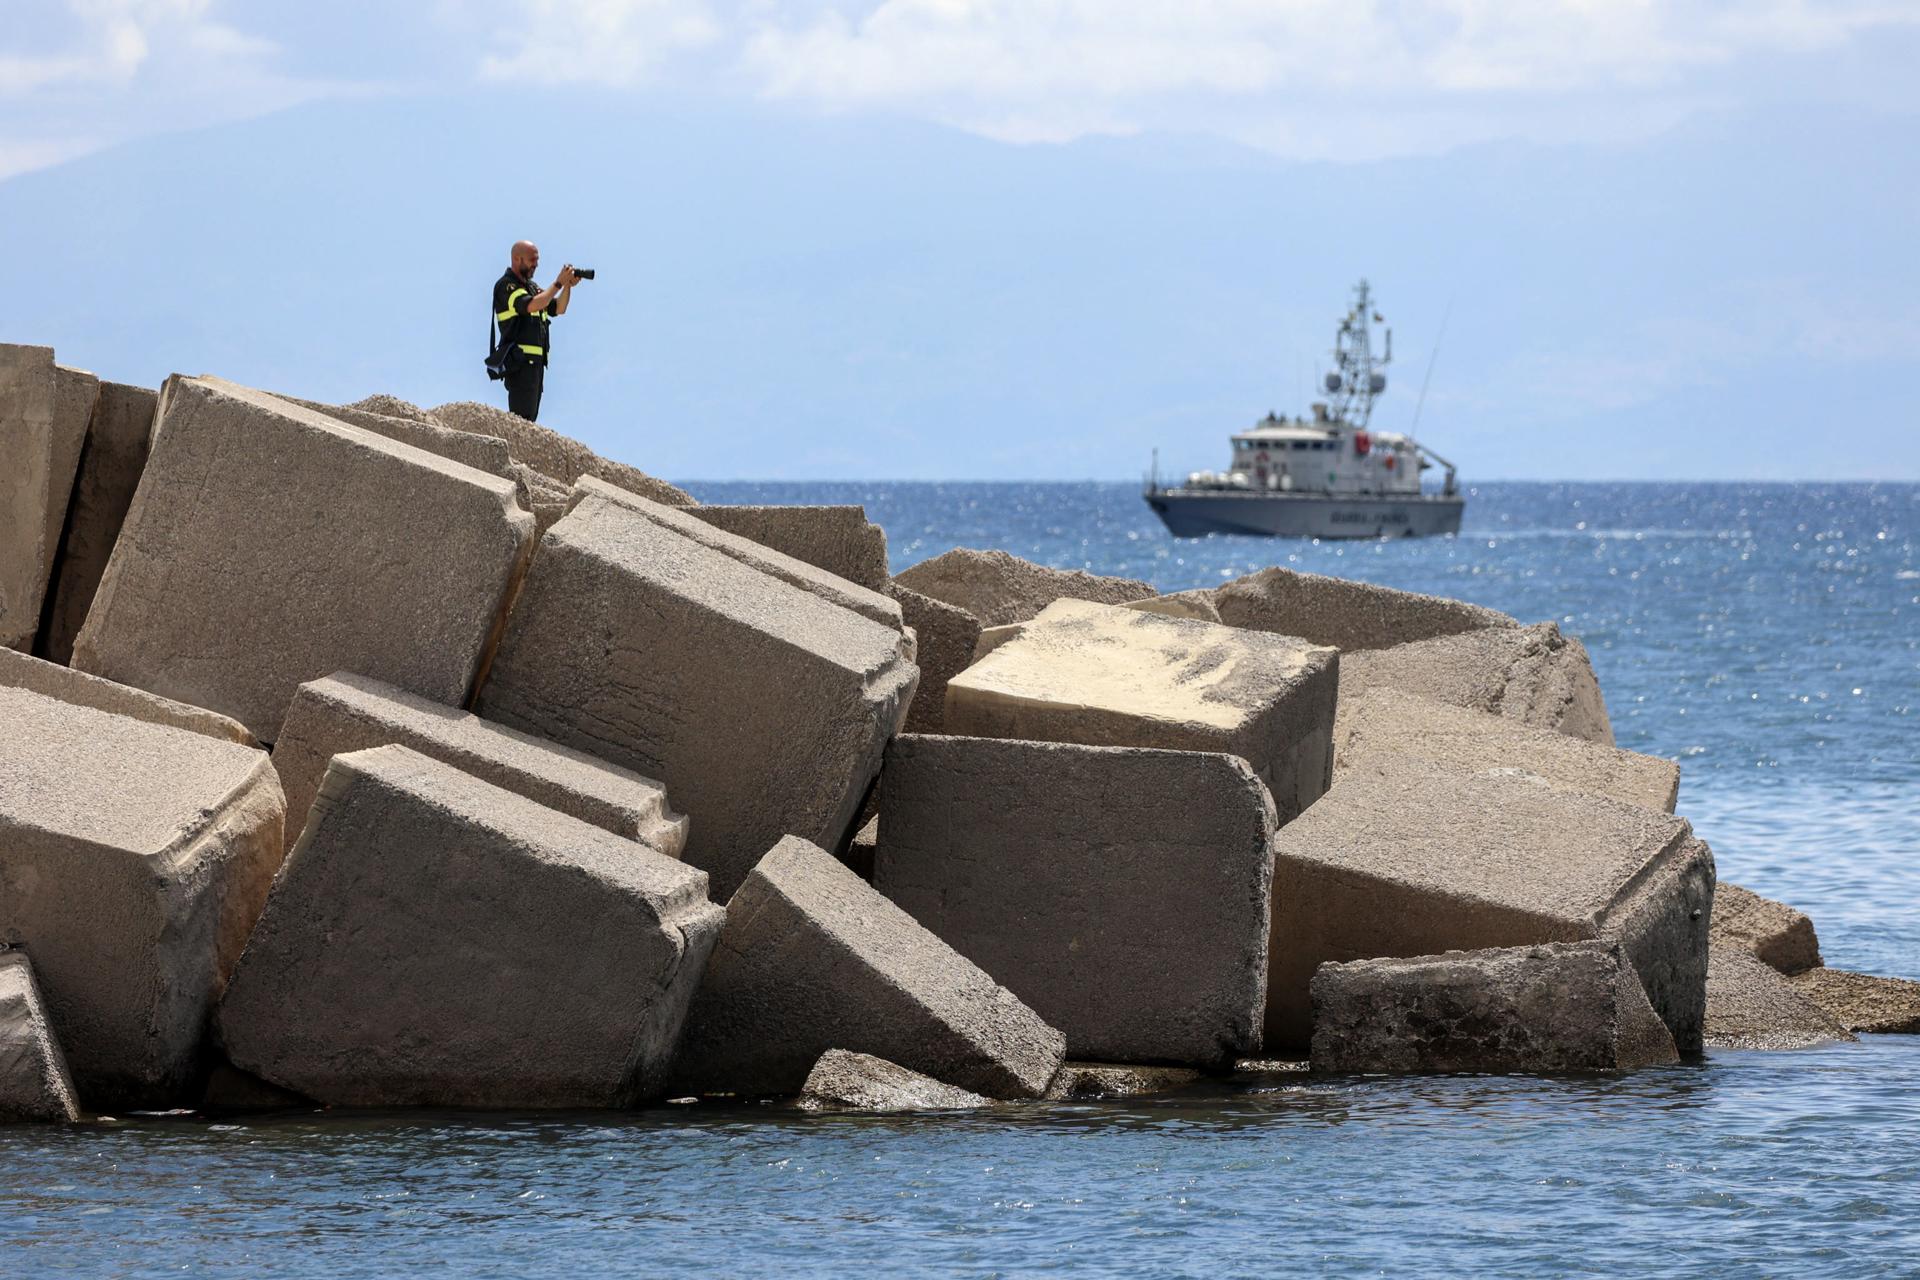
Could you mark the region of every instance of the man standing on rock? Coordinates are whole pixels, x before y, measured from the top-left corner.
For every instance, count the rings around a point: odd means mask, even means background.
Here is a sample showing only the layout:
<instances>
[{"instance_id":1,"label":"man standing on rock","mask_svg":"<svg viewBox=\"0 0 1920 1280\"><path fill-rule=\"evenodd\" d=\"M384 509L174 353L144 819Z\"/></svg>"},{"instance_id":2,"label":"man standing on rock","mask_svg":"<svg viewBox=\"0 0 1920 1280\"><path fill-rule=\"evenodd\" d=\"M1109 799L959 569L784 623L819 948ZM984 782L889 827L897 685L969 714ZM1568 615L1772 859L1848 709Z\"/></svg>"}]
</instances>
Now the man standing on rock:
<instances>
[{"instance_id":1,"label":"man standing on rock","mask_svg":"<svg viewBox=\"0 0 1920 1280\"><path fill-rule=\"evenodd\" d=\"M567 312L572 285L582 278L569 263L561 268L551 286L540 290L532 278L539 262L539 250L532 242L523 240L511 246L509 267L493 288L493 314L499 330L495 354L504 353L504 375L510 411L530 421L537 420L550 348L550 319Z\"/></svg>"}]
</instances>

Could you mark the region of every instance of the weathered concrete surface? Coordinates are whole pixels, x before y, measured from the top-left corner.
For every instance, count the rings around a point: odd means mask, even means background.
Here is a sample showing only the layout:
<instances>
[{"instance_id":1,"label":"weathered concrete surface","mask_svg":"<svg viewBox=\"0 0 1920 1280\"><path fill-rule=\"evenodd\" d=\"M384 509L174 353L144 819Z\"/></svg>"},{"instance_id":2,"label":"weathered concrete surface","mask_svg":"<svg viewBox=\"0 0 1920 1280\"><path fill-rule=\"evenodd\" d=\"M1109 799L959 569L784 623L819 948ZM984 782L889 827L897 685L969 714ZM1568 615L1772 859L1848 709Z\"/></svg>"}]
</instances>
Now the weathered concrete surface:
<instances>
[{"instance_id":1,"label":"weathered concrete surface","mask_svg":"<svg viewBox=\"0 0 1920 1280\"><path fill-rule=\"evenodd\" d=\"M453 429L432 420L391 415L353 406L333 405L282 395L283 400L320 413L331 418L493 475L510 476L510 451L505 441L492 436Z\"/></svg>"},{"instance_id":2,"label":"weathered concrete surface","mask_svg":"<svg viewBox=\"0 0 1920 1280\"><path fill-rule=\"evenodd\" d=\"M991 1099L946 1084L871 1055L834 1049L822 1054L808 1075L796 1105L800 1110L821 1111L907 1112L914 1111L966 1109L990 1105Z\"/></svg>"},{"instance_id":3,"label":"weathered concrete surface","mask_svg":"<svg viewBox=\"0 0 1920 1280\"><path fill-rule=\"evenodd\" d=\"M862 505L707 505L687 509L704 521L884 595L890 581L885 530L868 520Z\"/></svg>"},{"instance_id":4,"label":"weathered concrete surface","mask_svg":"<svg viewBox=\"0 0 1920 1280\"><path fill-rule=\"evenodd\" d=\"M1717 887L1711 919L1713 942L1743 947L1781 974L1798 974L1823 964L1815 928L1809 917L1789 906L1763 897L1738 885L1722 882Z\"/></svg>"},{"instance_id":5,"label":"weathered concrete surface","mask_svg":"<svg viewBox=\"0 0 1920 1280\"><path fill-rule=\"evenodd\" d=\"M563 485L524 463L513 461L508 464L508 473L515 481L522 507L535 516L536 537L543 536L549 527L563 517L571 502L572 492L571 486Z\"/></svg>"},{"instance_id":6,"label":"weathered concrete surface","mask_svg":"<svg viewBox=\"0 0 1920 1280\"><path fill-rule=\"evenodd\" d=\"M1515 628L1520 624L1508 615L1463 601L1393 589L1369 583L1294 571L1276 565L1210 589L1221 621L1228 625L1295 636L1348 651L1383 649L1407 643L1490 628Z\"/></svg>"},{"instance_id":7,"label":"weathered concrete surface","mask_svg":"<svg viewBox=\"0 0 1920 1280\"><path fill-rule=\"evenodd\" d=\"M217 1027L232 1063L284 1088L329 1104L488 1107L617 1107L654 1095L724 914L706 899L706 876L692 868L395 744L334 758L301 839L290 853L220 1005Z\"/></svg>"},{"instance_id":8,"label":"weathered concrete surface","mask_svg":"<svg viewBox=\"0 0 1920 1280\"><path fill-rule=\"evenodd\" d=\"M91 374L55 365L52 348L0 343L0 525L0 646L30 652L38 632L98 383Z\"/></svg>"},{"instance_id":9,"label":"weathered concrete surface","mask_svg":"<svg viewBox=\"0 0 1920 1280\"><path fill-rule=\"evenodd\" d=\"M231 742L52 699L20 689L0 687L0 942L28 949L51 1016L82 1098L94 1109L173 1105L183 1100L196 1071L211 1010L256 918L281 855L284 799L265 753Z\"/></svg>"},{"instance_id":10,"label":"weathered concrete surface","mask_svg":"<svg viewBox=\"0 0 1920 1280\"><path fill-rule=\"evenodd\" d=\"M355 670L451 705L465 702L532 543L533 517L518 508L512 482L386 439L259 392L211 378L170 379L149 463L73 654L75 667L234 717L263 741L272 741L296 686L340 669Z\"/></svg>"},{"instance_id":11,"label":"weathered concrete surface","mask_svg":"<svg viewBox=\"0 0 1920 1280\"><path fill-rule=\"evenodd\" d=\"M1552 788L1539 779L1507 771L1476 772L1400 756L1343 773L1326 796L1277 835L1266 1048L1270 1052L1306 1045L1311 1030L1309 980L1322 963L1605 938L1619 940L1681 1053L1694 1052L1700 1044L1710 909L1714 882L1712 854L1684 819L1607 799Z\"/></svg>"},{"instance_id":12,"label":"weathered concrete surface","mask_svg":"<svg viewBox=\"0 0 1920 1280\"><path fill-rule=\"evenodd\" d=\"M320 1104L291 1091L283 1089L235 1066L216 1047L210 1055L213 1061L196 1109L212 1113L256 1113L296 1109L316 1109Z\"/></svg>"},{"instance_id":13,"label":"weathered concrete surface","mask_svg":"<svg viewBox=\"0 0 1920 1280\"><path fill-rule=\"evenodd\" d=\"M1447 704L1489 712L1611 747L1614 739L1603 698L1586 651L1578 639L1563 637L1554 623L1540 623L1531 626L1488 628L1406 644L1389 649L1349 653L1342 665L1341 699L1349 701L1374 688L1391 688Z\"/></svg>"},{"instance_id":14,"label":"weathered concrete surface","mask_svg":"<svg viewBox=\"0 0 1920 1280\"><path fill-rule=\"evenodd\" d=\"M186 704L11 650L0 648L0 687L23 689L72 704L197 733L251 747L260 746L242 724L218 713Z\"/></svg>"},{"instance_id":15,"label":"weathered concrete surface","mask_svg":"<svg viewBox=\"0 0 1920 1280\"><path fill-rule=\"evenodd\" d=\"M951 678L972 664L982 628L969 612L891 582L886 592L900 606L904 624L916 633L916 661L921 673L920 683L909 710L904 729L914 733L943 733L946 689Z\"/></svg>"},{"instance_id":16,"label":"weathered concrete surface","mask_svg":"<svg viewBox=\"0 0 1920 1280\"><path fill-rule=\"evenodd\" d=\"M850 841L846 852L840 859L862 879L871 883L878 849L878 815L860 827Z\"/></svg>"},{"instance_id":17,"label":"weathered concrete surface","mask_svg":"<svg viewBox=\"0 0 1920 1280\"><path fill-rule=\"evenodd\" d=\"M1855 1033L1920 1033L1920 982L1903 979L1862 974L1819 966L1794 975L1789 981L1796 991L1818 1006L1840 1025Z\"/></svg>"},{"instance_id":18,"label":"weathered concrete surface","mask_svg":"<svg viewBox=\"0 0 1920 1280\"><path fill-rule=\"evenodd\" d=\"M151 389L103 381L89 422L62 537L51 600L35 652L63 665L70 661L73 642L86 616L144 469L156 410L157 394Z\"/></svg>"},{"instance_id":19,"label":"weathered concrete surface","mask_svg":"<svg viewBox=\"0 0 1920 1280\"><path fill-rule=\"evenodd\" d=\"M684 859L710 873L716 898L730 894L765 851L789 832L836 850L842 845L913 691L918 671L901 657L902 634L798 589L686 537L620 502L588 492L543 539L477 706L488 718L565 743L661 782L691 824Z\"/></svg>"},{"instance_id":20,"label":"weathered concrete surface","mask_svg":"<svg viewBox=\"0 0 1920 1280\"><path fill-rule=\"evenodd\" d=\"M1704 1042L1707 1047L1734 1049L1796 1049L1855 1038L1847 1029L1783 976L1741 946L1715 945L1711 950L1708 972Z\"/></svg>"},{"instance_id":21,"label":"weathered concrete surface","mask_svg":"<svg viewBox=\"0 0 1920 1280\"><path fill-rule=\"evenodd\" d=\"M336 755L397 743L534 802L638 842L667 857L678 858L686 843L687 819L672 811L664 788L659 783L575 749L496 724L370 678L344 672L299 686L272 757L285 790L291 830L298 832L317 794L330 760Z\"/></svg>"},{"instance_id":22,"label":"weathered concrete surface","mask_svg":"<svg viewBox=\"0 0 1920 1280\"><path fill-rule=\"evenodd\" d=\"M1675 808L1680 780L1679 763L1590 742L1503 716L1443 703L1382 687L1342 698L1334 732L1334 773L1398 754L1475 769L1516 768L1536 774L1553 786L1598 795L1671 813Z\"/></svg>"},{"instance_id":23,"label":"weathered concrete surface","mask_svg":"<svg viewBox=\"0 0 1920 1280\"><path fill-rule=\"evenodd\" d=\"M727 905L727 920L691 1013L675 1077L678 1091L772 1095L796 1093L818 1057L833 1047L873 1055L954 1086L994 1098L1027 1098L1041 1095L1063 1059L1064 1038L1016 997L826 853L805 841L788 836L765 855Z\"/></svg>"},{"instance_id":24,"label":"weathered concrete surface","mask_svg":"<svg viewBox=\"0 0 1920 1280\"><path fill-rule=\"evenodd\" d=\"M958 735L1226 753L1243 757L1267 785L1283 824L1313 803L1329 784L1339 656L1335 651L1285 637L1071 600L1059 600L1005 643L948 682L945 731Z\"/></svg>"},{"instance_id":25,"label":"weathered concrete surface","mask_svg":"<svg viewBox=\"0 0 1920 1280\"><path fill-rule=\"evenodd\" d=\"M1192 589L1128 602L1124 607L1171 616L1215 623L1224 622L1210 589Z\"/></svg>"},{"instance_id":26,"label":"weathered concrete surface","mask_svg":"<svg viewBox=\"0 0 1920 1280\"><path fill-rule=\"evenodd\" d=\"M428 411L402 398L382 393L375 393L348 404L346 408L377 414L385 417L398 418L421 422L431 422L436 421Z\"/></svg>"},{"instance_id":27,"label":"weathered concrete surface","mask_svg":"<svg viewBox=\"0 0 1920 1280\"><path fill-rule=\"evenodd\" d=\"M873 886L1002 984L1066 1037L1066 1052L1075 1059L1224 1066L1259 1048L1264 1010L1275 812L1267 790L1243 759L1227 755L971 738L906 735L889 744L880 789L880 830Z\"/></svg>"},{"instance_id":28,"label":"weathered concrete surface","mask_svg":"<svg viewBox=\"0 0 1920 1280\"><path fill-rule=\"evenodd\" d=\"M1127 1097L1171 1092L1199 1081L1201 1073L1193 1068L1082 1062L1063 1063L1045 1094L1048 1100L1084 1100Z\"/></svg>"},{"instance_id":29,"label":"weathered concrete surface","mask_svg":"<svg viewBox=\"0 0 1920 1280\"><path fill-rule=\"evenodd\" d=\"M1324 964L1313 975L1311 990L1314 1016L1310 1065L1317 1072L1519 1072L1536 1073L1622 1071L1679 1062L1673 1037L1649 1004L1640 981L1617 942L1595 940Z\"/></svg>"},{"instance_id":30,"label":"weathered concrete surface","mask_svg":"<svg viewBox=\"0 0 1920 1280\"><path fill-rule=\"evenodd\" d=\"M506 442L512 458L529 465L563 485L572 486L583 476L594 476L627 491L659 503L684 507L698 505L689 493L626 464L603 458L585 445L547 427L526 420L498 407L474 402L460 402L440 406L427 412L428 417L452 429L500 438Z\"/></svg>"},{"instance_id":31,"label":"weathered concrete surface","mask_svg":"<svg viewBox=\"0 0 1920 1280\"><path fill-rule=\"evenodd\" d=\"M1057 599L1073 599L1116 605L1153 596L1157 593L1146 583L1130 579L1089 574L1083 571L1051 569L997 550L987 551L958 548L906 569L893 578L896 583L969 612L984 626L998 626L1033 619Z\"/></svg>"},{"instance_id":32,"label":"weathered concrete surface","mask_svg":"<svg viewBox=\"0 0 1920 1280\"><path fill-rule=\"evenodd\" d=\"M0 1123L71 1122L80 1118L77 1097L61 1049L52 1029L25 951L0 950Z\"/></svg>"}]
</instances>

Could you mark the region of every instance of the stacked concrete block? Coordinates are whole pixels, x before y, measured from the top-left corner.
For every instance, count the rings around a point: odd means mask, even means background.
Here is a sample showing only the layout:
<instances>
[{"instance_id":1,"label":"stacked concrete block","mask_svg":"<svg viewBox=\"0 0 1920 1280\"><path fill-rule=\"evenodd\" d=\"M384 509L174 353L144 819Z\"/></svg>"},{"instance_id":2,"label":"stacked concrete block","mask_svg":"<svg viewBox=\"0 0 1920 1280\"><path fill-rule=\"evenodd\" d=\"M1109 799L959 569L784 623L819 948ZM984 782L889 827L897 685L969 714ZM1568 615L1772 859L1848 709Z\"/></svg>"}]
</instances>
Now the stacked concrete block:
<instances>
[{"instance_id":1,"label":"stacked concrete block","mask_svg":"<svg viewBox=\"0 0 1920 1280\"><path fill-rule=\"evenodd\" d=\"M508 473L515 481L522 507L535 516L536 536L543 536L548 528L565 514L572 499L572 486L562 485L523 463L513 461L508 464Z\"/></svg>"},{"instance_id":2,"label":"stacked concrete block","mask_svg":"<svg viewBox=\"0 0 1920 1280\"><path fill-rule=\"evenodd\" d=\"M946 690L949 680L972 664L981 633L980 624L970 613L892 582L886 588L888 595L901 607L903 623L916 634L916 661L922 676L905 725L907 732L931 734L943 732Z\"/></svg>"},{"instance_id":3,"label":"stacked concrete block","mask_svg":"<svg viewBox=\"0 0 1920 1280\"><path fill-rule=\"evenodd\" d=\"M1650 1005L1640 981L1616 942L1594 940L1321 965L1311 980L1313 1023L1310 1064L1316 1072L1612 1072L1679 1062L1672 1034Z\"/></svg>"},{"instance_id":4,"label":"stacked concrete block","mask_svg":"<svg viewBox=\"0 0 1920 1280\"><path fill-rule=\"evenodd\" d=\"M1817 934L1809 916L1789 906L1763 897L1740 886L1722 882L1717 888L1712 917L1713 942L1743 948L1777 971L1790 976L1823 965Z\"/></svg>"},{"instance_id":5,"label":"stacked concrete block","mask_svg":"<svg viewBox=\"0 0 1920 1280\"><path fill-rule=\"evenodd\" d=\"M1305 1046L1311 1030L1310 979L1322 963L1605 938L1618 941L1682 1053L1699 1049L1714 876L1712 855L1683 819L1645 808L1549 787L1539 779L1508 771L1475 772L1401 756L1343 773L1324 798L1276 836L1273 924L1266 1037L1268 1051Z\"/></svg>"},{"instance_id":6,"label":"stacked concrete block","mask_svg":"<svg viewBox=\"0 0 1920 1280\"><path fill-rule=\"evenodd\" d=\"M1462 601L1389 588L1369 583L1293 571L1276 565L1209 590L1220 621L1228 625L1295 636L1348 651L1382 649L1413 642L1485 629L1518 627L1518 622L1510 616Z\"/></svg>"},{"instance_id":7,"label":"stacked concrete block","mask_svg":"<svg viewBox=\"0 0 1920 1280\"><path fill-rule=\"evenodd\" d=\"M145 466L158 400L154 390L111 382L102 382L89 423L68 510L48 612L36 651L62 665L70 661L73 642L87 614Z\"/></svg>"},{"instance_id":8,"label":"stacked concrete block","mask_svg":"<svg viewBox=\"0 0 1920 1280\"><path fill-rule=\"evenodd\" d=\"M1223 622L1211 589L1191 589L1128 602L1124 607L1175 617L1215 623Z\"/></svg>"},{"instance_id":9,"label":"stacked concrete block","mask_svg":"<svg viewBox=\"0 0 1920 1280\"><path fill-rule=\"evenodd\" d=\"M396 743L537 803L640 843L665 856L677 858L686 843L687 821L671 809L661 784L580 751L511 729L363 676L341 673L300 686L293 699L272 757L287 797L290 830L298 832L311 808L329 764L335 756Z\"/></svg>"},{"instance_id":10,"label":"stacked concrete block","mask_svg":"<svg viewBox=\"0 0 1920 1280\"><path fill-rule=\"evenodd\" d=\"M170 380L146 471L75 647L73 666L235 718L263 741L273 741L297 685L342 669L358 671L450 705L465 702L530 549L534 519L518 507L512 483L231 383L198 377Z\"/></svg>"},{"instance_id":11,"label":"stacked concrete block","mask_svg":"<svg viewBox=\"0 0 1920 1280\"><path fill-rule=\"evenodd\" d=\"M1072 1101L1121 1098L1172 1092L1194 1084L1201 1078L1201 1073L1193 1068L1126 1064L1071 1062L1063 1063L1045 1095L1050 1100Z\"/></svg>"},{"instance_id":12,"label":"stacked concrete block","mask_svg":"<svg viewBox=\"0 0 1920 1280\"><path fill-rule=\"evenodd\" d=\"M0 344L0 471L0 646L31 652L40 626L98 384L93 375L55 365L52 348Z\"/></svg>"},{"instance_id":13,"label":"stacked concrete block","mask_svg":"<svg viewBox=\"0 0 1920 1280\"><path fill-rule=\"evenodd\" d=\"M1681 772L1677 762L1594 743L1492 713L1453 706L1382 687L1342 698L1334 734L1334 774L1398 754L1477 769L1515 768L1531 772L1554 786L1598 795L1671 813L1677 800Z\"/></svg>"},{"instance_id":14,"label":"stacked concrete block","mask_svg":"<svg viewBox=\"0 0 1920 1280\"><path fill-rule=\"evenodd\" d=\"M704 505L688 509L699 519L876 592L885 592L889 582L886 531L868 520L862 506Z\"/></svg>"},{"instance_id":15,"label":"stacked concrete block","mask_svg":"<svg viewBox=\"0 0 1920 1280\"><path fill-rule=\"evenodd\" d=\"M483 1107L610 1107L655 1095L722 918L700 872L398 745L334 757L302 837L290 853L219 1008L219 1035L233 1064L281 1087L329 1104Z\"/></svg>"},{"instance_id":16,"label":"stacked concrete block","mask_svg":"<svg viewBox=\"0 0 1920 1280\"><path fill-rule=\"evenodd\" d=\"M881 783L879 843L872 884L917 921L990 974L1066 1037L1067 1055L1080 1060L1193 1064L1220 1068L1259 1048L1264 1010L1275 813L1266 789L1244 760L1225 755L1034 742L908 735L889 746Z\"/></svg>"},{"instance_id":17,"label":"stacked concrete block","mask_svg":"<svg viewBox=\"0 0 1920 1280\"><path fill-rule=\"evenodd\" d=\"M837 850L845 839L913 692L918 671L903 657L901 633L769 575L636 510L628 501L583 489L572 511L544 536L476 708L487 718L564 743L661 782L692 823L684 858L709 873L717 897L730 894L770 845L790 832Z\"/></svg>"},{"instance_id":18,"label":"stacked concrete block","mask_svg":"<svg viewBox=\"0 0 1920 1280\"><path fill-rule=\"evenodd\" d=\"M493 475L510 476L511 458L506 442L495 437L450 428L430 419L388 414L354 406L341 406L282 396L283 400L353 426Z\"/></svg>"},{"instance_id":19,"label":"stacked concrete block","mask_svg":"<svg viewBox=\"0 0 1920 1280\"><path fill-rule=\"evenodd\" d=\"M585 444L494 406L472 402L459 402L428 410L424 417L456 430L504 439L514 460L527 464L563 486L571 486L584 476L591 476L652 501L674 506L694 506L697 500L683 490L623 463L601 458ZM364 401L353 407L370 407ZM391 405L384 412L395 412Z\"/></svg>"},{"instance_id":20,"label":"stacked concrete block","mask_svg":"<svg viewBox=\"0 0 1920 1280\"><path fill-rule=\"evenodd\" d=\"M260 909L282 853L283 795L265 753L234 742L56 700L13 687L0 690L0 942L29 949L48 1009L82 1096L95 1109L176 1104L196 1074L209 1015Z\"/></svg>"},{"instance_id":21,"label":"stacked concrete block","mask_svg":"<svg viewBox=\"0 0 1920 1280\"><path fill-rule=\"evenodd\" d=\"M808 1074L796 1106L805 1111L854 1111L884 1113L968 1109L989 1105L991 1100L968 1090L956 1088L874 1056L834 1049L823 1054Z\"/></svg>"},{"instance_id":22,"label":"stacked concrete block","mask_svg":"<svg viewBox=\"0 0 1920 1280\"><path fill-rule=\"evenodd\" d=\"M987 551L959 548L913 566L893 578L904 587L970 612L984 626L989 627L1027 621L1058 599L1073 599L1116 605L1155 596L1154 588L1141 581L1045 567L997 550Z\"/></svg>"},{"instance_id":23,"label":"stacked concrete block","mask_svg":"<svg viewBox=\"0 0 1920 1280\"><path fill-rule=\"evenodd\" d=\"M72 1122L80 1117L77 1097L64 1057L50 1023L26 953L14 950L0 950L0 1124Z\"/></svg>"},{"instance_id":24,"label":"stacked concrete block","mask_svg":"<svg viewBox=\"0 0 1920 1280\"><path fill-rule=\"evenodd\" d=\"M1553 622L1523 627L1491 627L1375 650L1350 653L1342 665L1341 697L1347 701L1375 688L1388 688L1456 706L1493 713L1606 746L1615 745L1605 703L1585 649L1579 640L1563 636Z\"/></svg>"},{"instance_id":25,"label":"stacked concrete block","mask_svg":"<svg viewBox=\"0 0 1920 1280\"><path fill-rule=\"evenodd\" d=\"M1730 1049L1797 1049L1856 1038L1820 1005L1796 988L1793 983L1741 946L1716 945L1711 948L1706 993L1704 1040L1706 1047Z\"/></svg>"},{"instance_id":26,"label":"stacked concrete block","mask_svg":"<svg viewBox=\"0 0 1920 1280\"><path fill-rule=\"evenodd\" d=\"M14 651L0 648L0 687L21 689L69 703L202 734L251 747L260 745L246 728L231 718Z\"/></svg>"},{"instance_id":27,"label":"stacked concrete block","mask_svg":"<svg viewBox=\"0 0 1920 1280\"><path fill-rule=\"evenodd\" d=\"M946 732L959 735L1225 753L1246 759L1271 791L1281 822L1287 822L1317 800L1331 780L1331 731L1339 676L1337 651L1295 639L1063 598L1052 604L1011 638L949 682L945 710Z\"/></svg>"},{"instance_id":28,"label":"stacked concrete block","mask_svg":"<svg viewBox=\"0 0 1920 1280\"><path fill-rule=\"evenodd\" d=\"M835 1048L872 1055L957 1087L994 1098L1028 1098L1043 1093L1063 1059L1064 1038L1014 995L826 853L801 839L788 837L765 855L727 905L726 922L691 1014L674 1080L688 1091L765 1095L794 1094L822 1053Z\"/></svg>"},{"instance_id":29,"label":"stacked concrete block","mask_svg":"<svg viewBox=\"0 0 1920 1280\"><path fill-rule=\"evenodd\" d=\"M1817 966L1796 974L1789 980L1795 990L1852 1033L1920 1034L1920 981L1863 974Z\"/></svg>"}]
</instances>

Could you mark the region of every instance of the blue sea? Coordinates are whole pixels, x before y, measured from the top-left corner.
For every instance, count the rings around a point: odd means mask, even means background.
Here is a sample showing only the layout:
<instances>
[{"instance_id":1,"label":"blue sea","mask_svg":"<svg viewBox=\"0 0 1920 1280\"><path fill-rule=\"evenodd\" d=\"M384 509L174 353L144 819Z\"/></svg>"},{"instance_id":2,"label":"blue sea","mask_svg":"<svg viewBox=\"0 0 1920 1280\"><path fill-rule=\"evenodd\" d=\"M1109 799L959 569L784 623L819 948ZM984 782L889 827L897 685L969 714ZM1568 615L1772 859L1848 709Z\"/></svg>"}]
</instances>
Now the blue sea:
<instances>
[{"instance_id":1,"label":"blue sea","mask_svg":"<svg viewBox=\"0 0 1920 1280\"><path fill-rule=\"evenodd\" d=\"M1146 1102L1024 1106L985 1113L898 1118L793 1116L769 1107L676 1107L593 1115L309 1114L245 1121L133 1116L93 1127L0 1129L0 1274L279 1276L1027 1275L1048 1272L1140 1276L1920 1275L1920 1037L1869 1037L1856 1044L1788 1053L1714 1052L1704 1062L1613 1079L1245 1077ZM1093 484L692 484L708 502L857 502L888 529L895 570L958 545L1001 548L1049 564L1138 577L1167 590L1214 584L1273 563L1470 600L1581 635L1592 653L1621 746L1683 761L1680 809L1714 848L1721 876L1809 911L1829 964L1920 980L1920 485L1501 484L1474 489L1457 539L1321 545L1232 538L1173 542L1129 486Z\"/></svg>"}]
</instances>

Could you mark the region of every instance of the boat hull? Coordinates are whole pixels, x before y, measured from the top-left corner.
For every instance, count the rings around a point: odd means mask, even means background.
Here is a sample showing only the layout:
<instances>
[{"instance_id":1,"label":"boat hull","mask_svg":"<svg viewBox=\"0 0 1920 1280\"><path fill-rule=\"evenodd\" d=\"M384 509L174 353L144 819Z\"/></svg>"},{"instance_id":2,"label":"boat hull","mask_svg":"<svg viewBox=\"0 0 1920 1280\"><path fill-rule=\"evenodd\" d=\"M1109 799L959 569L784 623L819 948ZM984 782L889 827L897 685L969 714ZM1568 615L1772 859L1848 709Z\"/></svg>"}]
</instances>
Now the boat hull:
<instances>
[{"instance_id":1,"label":"boat hull","mask_svg":"<svg viewBox=\"0 0 1920 1280\"><path fill-rule=\"evenodd\" d=\"M1212 533L1320 539L1358 539L1455 534L1460 527L1465 498L1457 495L1338 495L1166 488L1149 490L1144 498L1175 537L1202 537Z\"/></svg>"}]
</instances>

